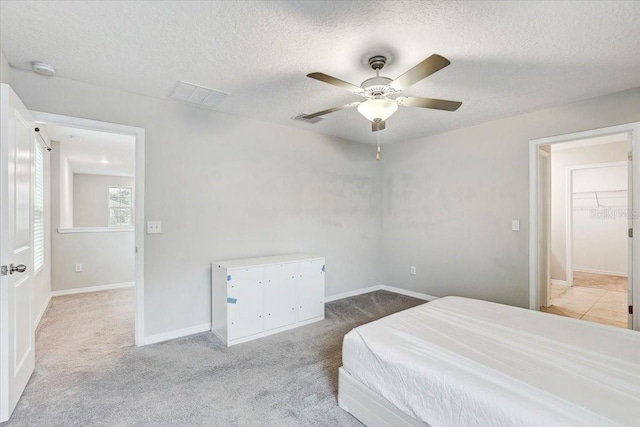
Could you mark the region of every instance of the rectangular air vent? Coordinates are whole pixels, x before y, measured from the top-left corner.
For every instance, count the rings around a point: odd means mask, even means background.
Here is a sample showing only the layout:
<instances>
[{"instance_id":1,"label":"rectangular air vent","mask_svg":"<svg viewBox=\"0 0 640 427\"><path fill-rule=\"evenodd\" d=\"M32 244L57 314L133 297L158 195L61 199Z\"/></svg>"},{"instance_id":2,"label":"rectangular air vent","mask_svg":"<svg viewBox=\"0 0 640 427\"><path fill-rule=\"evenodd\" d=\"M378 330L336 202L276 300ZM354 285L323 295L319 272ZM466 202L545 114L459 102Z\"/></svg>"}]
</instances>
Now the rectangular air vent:
<instances>
[{"instance_id":1,"label":"rectangular air vent","mask_svg":"<svg viewBox=\"0 0 640 427\"><path fill-rule=\"evenodd\" d=\"M176 87L170 97L177 100L208 107L213 107L219 104L228 94L208 88L183 81L179 81Z\"/></svg>"},{"instance_id":2,"label":"rectangular air vent","mask_svg":"<svg viewBox=\"0 0 640 427\"><path fill-rule=\"evenodd\" d=\"M312 119L307 119L305 114L303 113L302 113L294 117L292 117L292 120L300 121L311 124L315 124L325 119L320 117L310 118Z\"/></svg>"}]
</instances>

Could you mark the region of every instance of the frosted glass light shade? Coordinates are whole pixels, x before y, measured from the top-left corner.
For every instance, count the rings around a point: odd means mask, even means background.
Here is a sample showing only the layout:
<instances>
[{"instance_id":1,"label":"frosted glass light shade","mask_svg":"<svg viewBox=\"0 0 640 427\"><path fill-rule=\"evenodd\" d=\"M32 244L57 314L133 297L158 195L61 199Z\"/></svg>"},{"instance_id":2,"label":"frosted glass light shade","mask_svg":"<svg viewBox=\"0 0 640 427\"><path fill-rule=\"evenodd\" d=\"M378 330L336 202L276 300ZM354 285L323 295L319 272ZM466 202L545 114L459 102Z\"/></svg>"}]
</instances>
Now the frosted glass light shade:
<instances>
[{"instance_id":1,"label":"frosted glass light shade","mask_svg":"<svg viewBox=\"0 0 640 427\"><path fill-rule=\"evenodd\" d=\"M373 122L377 120L381 120L384 121L397 111L398 106L395 102L385 99L370 99L357 106L357 111L369 120Z\"/></svg>"}]
</instances>

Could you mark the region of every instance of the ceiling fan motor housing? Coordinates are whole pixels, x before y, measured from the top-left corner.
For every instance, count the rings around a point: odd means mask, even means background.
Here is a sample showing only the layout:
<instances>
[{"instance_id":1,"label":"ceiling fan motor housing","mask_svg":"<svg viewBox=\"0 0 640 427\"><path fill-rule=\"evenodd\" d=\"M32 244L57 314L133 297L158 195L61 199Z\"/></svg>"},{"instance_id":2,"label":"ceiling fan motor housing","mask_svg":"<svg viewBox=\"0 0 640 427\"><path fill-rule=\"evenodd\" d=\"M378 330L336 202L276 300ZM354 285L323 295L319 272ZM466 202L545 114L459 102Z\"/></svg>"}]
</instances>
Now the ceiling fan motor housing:
<instances>
[{"instance_id":1,"label":"ceiling fan motor housing","mask_svg":"<svg viewBox=\"0 0 640 427\"><path fill-rule=\"evenodd\" d=\"M364 96L368 98L386 97L395 94L397 91L393 89L389 86L392 81L390 78L378 76L366 80L360 85L364 90Z\"/></svg>"}]
</instances>

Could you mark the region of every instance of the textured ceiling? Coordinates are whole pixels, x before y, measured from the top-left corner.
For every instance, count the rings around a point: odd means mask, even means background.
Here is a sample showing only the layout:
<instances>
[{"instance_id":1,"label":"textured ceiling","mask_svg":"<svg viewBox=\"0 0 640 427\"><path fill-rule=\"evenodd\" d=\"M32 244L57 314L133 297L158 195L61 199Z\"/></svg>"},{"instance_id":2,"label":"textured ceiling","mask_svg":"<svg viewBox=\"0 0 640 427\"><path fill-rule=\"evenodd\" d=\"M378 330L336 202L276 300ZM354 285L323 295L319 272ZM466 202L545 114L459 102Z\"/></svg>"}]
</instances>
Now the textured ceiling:
<instances>
[{"instance_id":1,"label":"textured ceiling","mask_svg":"<svg viewBox=\"0 0 640 427\"><path fill-rule=\"evenodd\" d=\"M382 53L391 58L381 74L394 78L434 52L447 57L453 64L407 90L404 94L463 101L462 107L455 113L403 107L387 121L387 129L381 133L383 143L398 142L563 103L640 86L640 2L578 2L574 1L484 2L469 1L371 2L272 2L268 1L218 2L115 2L59 2L1 1L0 6L0 45L12 67L29 68L33 59L51 63L61 77L165 99L181 79L231 94L216 109L222 111L363 142L375 142L368 122L353 109L335 112L316 125L294 122L290 118L302 112L309 113L358 100L358 96L304 76L317 70L356 84L373 75L366 64L367 57Z\"/></svg>"},{"instance_id":2,"label":"textured ceiling","mask_svg":"<svg viewBox=\"0 0 640 427\"><path fill-rule=\"evenodd\" d=\"M63 151L68 160L70 168L74 173L121 176L135 176L135 138L131 136L52 125L47 125L46 130L52 140L60 142Z\"/></svg>"}]
</instances>

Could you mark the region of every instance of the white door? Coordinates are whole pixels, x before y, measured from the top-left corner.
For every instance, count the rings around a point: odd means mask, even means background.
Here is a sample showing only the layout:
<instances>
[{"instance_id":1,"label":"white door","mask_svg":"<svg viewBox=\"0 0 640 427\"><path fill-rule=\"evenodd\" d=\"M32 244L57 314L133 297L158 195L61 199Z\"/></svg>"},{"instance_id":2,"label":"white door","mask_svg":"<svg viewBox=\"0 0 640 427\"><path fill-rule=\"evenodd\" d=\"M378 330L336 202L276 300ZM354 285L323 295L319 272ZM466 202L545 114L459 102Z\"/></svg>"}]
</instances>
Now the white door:
<instances>
[{"instance_id":1,"label":"white door","mask_svg":"<svg viewBox=\"0 0 640 427\"><path fill-rule=\"evenodd\" d=\"M275 265L266 267L265 300L265 329L268 330L274 329L295 323L296 319L295 305L296 305L295 287L296 263L287 263L289 264Z\"/></svg>"},{"instance_id":2,"label":"white door","mask_svg":"<svg viewBox=\"0 0 640 427\"><path fill-rule=\"evenodd\" d=\"M244 268L229 270L228 274L232 277L227 283L227 296L229 321L228 330L228 340L233 340L245 337L259 333L263 331L263 277L264 275L262 266L254 268Z\"/></svg>"},{"instance_id":3,"label":"white door","mask_svg":"<svg viewBox=\"0 0 640 427\"><path fill-rule=\"evenodd\" d=\"M324 315L324 260L316 260L314 261L303 261L298 264L299 271L296 288L298 305L298 321L303 321L319 317Z\"/></svg>"},{"instance_id":4,"label":"white door","mask_svg":"<svg viewBox=\"0 0 640 427\"><path fill-rule=\"evenodd\" d=\"M5 421L9 419L34 369L35 362L33 316L33 280L32 213L32 194L34 123L28 111L10 87L2 83L0 93L1 105L0 109L1 123L0 158L0 263L3 268L0 285L0 421ZM5 266L8 271L5 276Z\"/></svg>"}]
</instances>

